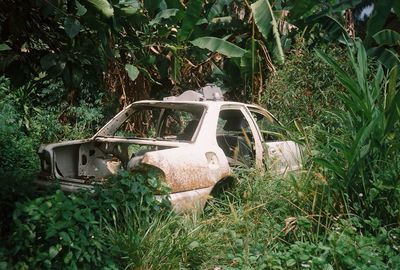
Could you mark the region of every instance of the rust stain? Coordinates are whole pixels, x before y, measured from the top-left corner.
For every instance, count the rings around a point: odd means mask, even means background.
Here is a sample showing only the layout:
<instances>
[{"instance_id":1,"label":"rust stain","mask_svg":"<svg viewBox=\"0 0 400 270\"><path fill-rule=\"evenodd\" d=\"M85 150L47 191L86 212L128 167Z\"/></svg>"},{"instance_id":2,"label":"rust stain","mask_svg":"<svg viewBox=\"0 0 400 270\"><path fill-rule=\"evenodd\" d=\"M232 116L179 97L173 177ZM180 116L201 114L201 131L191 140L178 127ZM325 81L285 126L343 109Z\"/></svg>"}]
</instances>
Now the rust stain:
<instances>
[{"instance_id":1,"label":"rust stain","mask_svg":"<svg viewBox=\"0 0 400 270\"><path fill-rule=\"evenodd\" d=\"M173 191L171 192L179 192L203 188L214 186L217 181L229 175L230 174L229 170L218 167L214 169L209 168L206 158L197 162L191 160L186 157L176 157L173 159L167 156L154 154L146 154L142 160L142 163L154 166L159 168L165 173L165 181ZM191 156L189 152L187 156Z\"/></svg>"}]
</instances>

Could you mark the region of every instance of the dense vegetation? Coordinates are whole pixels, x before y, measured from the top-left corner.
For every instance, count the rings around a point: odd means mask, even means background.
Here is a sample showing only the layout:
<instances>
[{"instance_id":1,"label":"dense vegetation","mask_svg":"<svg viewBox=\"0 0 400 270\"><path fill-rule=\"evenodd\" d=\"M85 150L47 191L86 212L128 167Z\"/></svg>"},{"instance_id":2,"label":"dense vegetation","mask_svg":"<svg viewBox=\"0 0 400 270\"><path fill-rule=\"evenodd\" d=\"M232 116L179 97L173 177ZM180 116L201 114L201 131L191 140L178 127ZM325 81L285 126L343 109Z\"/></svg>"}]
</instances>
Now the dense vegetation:
<instances>
[{"instance_id":1,"label":"dense vegetation","mask_svg":"<svg viewBox=\"0 0 400 270\"><path fill-rule=\"evenodd\" d=\"M10 0L0 3L0 150L0 269L86 268L173 269L299 269L400 269L400 150L399 32L400 2L387 0L375 1L284 1L192 0L188 1L76 0L27 1ZM168 190L154 173L130 175L124 170L94 192L83 191L76 194L65 194L58 190L50 190L45 194L37 194L33 183L39 168L36 151L40 143L88 137L128 102L148 97L157 98L200 86L211 81L221 86L230 98L261 103L287 125L290 136L304 146L304 171L295 175L276 176L267 172L262 176L253 171L239 171L236 185L210 201L202 214L177 215L170 211L169 202L154 200L154 192L167 194ZM362 9L374 2L374 11L368 18L361 18Z\"/></svg>"}]
</instances>

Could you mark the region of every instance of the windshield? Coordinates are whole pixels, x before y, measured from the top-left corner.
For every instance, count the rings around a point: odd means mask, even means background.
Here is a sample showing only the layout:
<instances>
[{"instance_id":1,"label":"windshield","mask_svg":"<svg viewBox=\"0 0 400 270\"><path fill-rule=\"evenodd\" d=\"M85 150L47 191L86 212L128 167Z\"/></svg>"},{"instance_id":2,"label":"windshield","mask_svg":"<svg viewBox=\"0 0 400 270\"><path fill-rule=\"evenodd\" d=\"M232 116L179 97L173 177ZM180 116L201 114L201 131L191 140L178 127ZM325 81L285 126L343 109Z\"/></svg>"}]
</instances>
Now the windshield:
<instances>
[{"instance_id":1,"label":"windshield","mask_svg":"<svg viewBox=\"0 0 400 270\"><path fill-rule=\"evenodd\" d=\"M99 131L98 136L108 136L124 138L155 139L186 141L192 141L204 112L204 107L200 105L190 104L169 104L161 103L154 105L138 105L130 107L125 112L121 114Z\"/></svg>"}]
</instances>

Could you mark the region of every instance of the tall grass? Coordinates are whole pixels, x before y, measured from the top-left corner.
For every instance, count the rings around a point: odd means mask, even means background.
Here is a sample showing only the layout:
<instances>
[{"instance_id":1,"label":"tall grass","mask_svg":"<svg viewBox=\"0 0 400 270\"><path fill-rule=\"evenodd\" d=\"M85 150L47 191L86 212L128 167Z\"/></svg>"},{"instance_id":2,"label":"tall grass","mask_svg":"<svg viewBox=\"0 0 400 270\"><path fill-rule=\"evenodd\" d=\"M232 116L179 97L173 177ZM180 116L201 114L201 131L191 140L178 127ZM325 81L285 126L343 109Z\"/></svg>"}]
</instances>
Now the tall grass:
<instances>
[{"instance_id":1,"label":"tall grass","mask_svg":"<svg viewBox=\"0 0 400 270\"><path fill-rule=\"evenodd\" d=\"M314 173L306 173L285 178L268 175L261 176L252 173L241 175L237 184L233 189L211 200L202 214L175 215L171 213L167 218L155 217L150 225L139 228L130 225L138 223L134 215L123 215L128 218L119 221L117 226L109 225L106 231L109 241L121 251L121 266L130 269L299 269L303 268L320 269L365 269L369 267L379 269L394 269L400 265L396 248L400 248L396 240L400 235L400 230L381 231L374 235L365 232L361 233L355 221L343 216L333 215L325 210L323 205L315 205L315 194L321 194L326 184L315 177Z\"/></svg>"},{"instance_id":2,"label":"tall grass","mask_svg":"<svg viewBox=\"0 0 400 270\"><path fill-rule=\"evenodd\" d=\"M348 45L349 51L348 55L351 62L352 73L348 73L333 59L321 51L317 51L318 55L335 70L337 78L347 90L337 96L344 105L344 110L332 111L332 115L336 118L339 125L337 136L325 135L329 140L322 152L324 156L316 160L322 167L329 179L330 188L348 212L352 212L360 215L364 218L371 216L377 217L385 224L400 223L400 194L398 189L400 182L399 138L400 102L399 79L397 67L389 71L385 72L379 64L372 65L367 58L366 51L360 40Z\"/></svg>"}]
</instances>

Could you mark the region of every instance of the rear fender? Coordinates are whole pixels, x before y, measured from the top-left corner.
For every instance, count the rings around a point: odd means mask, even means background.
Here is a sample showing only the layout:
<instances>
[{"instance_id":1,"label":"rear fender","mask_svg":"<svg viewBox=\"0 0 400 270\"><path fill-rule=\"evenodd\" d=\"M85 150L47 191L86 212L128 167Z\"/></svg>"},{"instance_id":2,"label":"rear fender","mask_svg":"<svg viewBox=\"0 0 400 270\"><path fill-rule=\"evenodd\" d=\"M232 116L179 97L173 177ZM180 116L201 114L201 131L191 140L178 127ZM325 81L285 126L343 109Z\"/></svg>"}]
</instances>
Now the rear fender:
<instances>
[{"instance_id":1,"label":"rear fender","mask_svg":"<svg viewBox=\"0 0 400 270\"><path fill-rule=\"evenodd\" d=\"M202 147L190 146L188 147L175 148L145 153L141 161L141 164L151 165L162 170L164 174L164 180L171 189L172 193L212 187L220 180L230 175L231 171L227 159L222 151L218 146L210 147L206 150Z\"/></svg>"}]
</instances>

